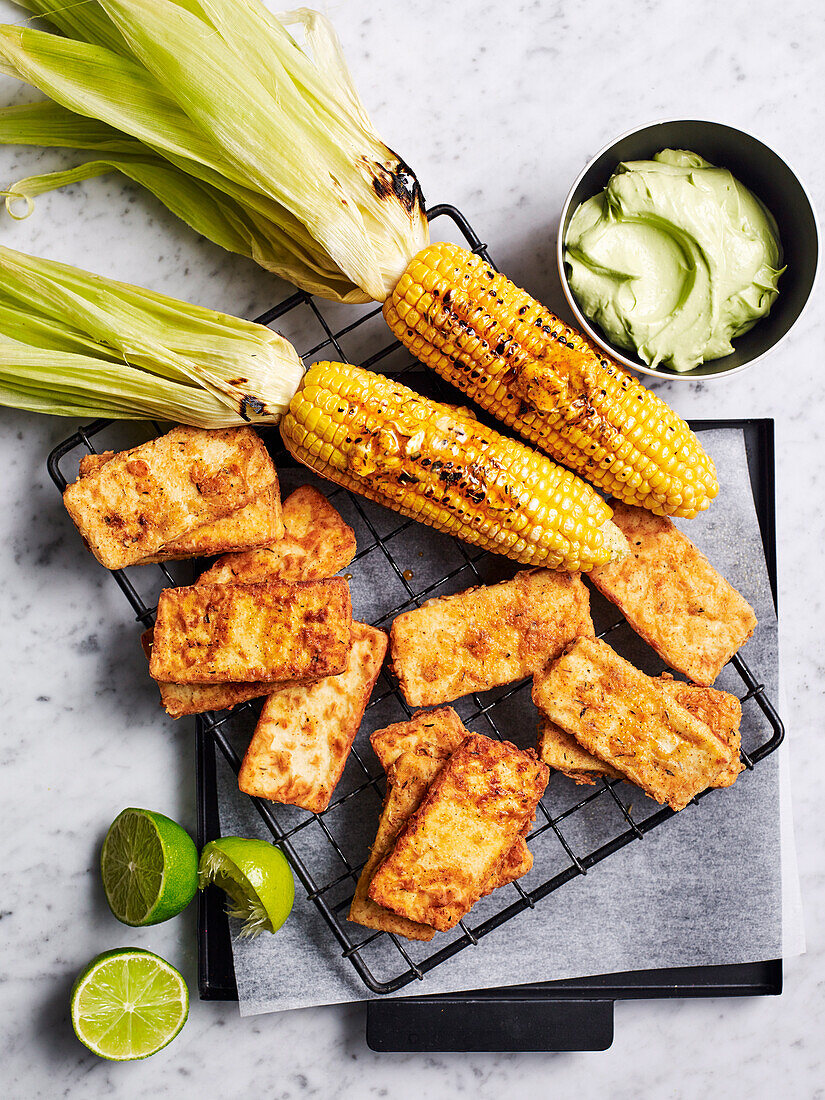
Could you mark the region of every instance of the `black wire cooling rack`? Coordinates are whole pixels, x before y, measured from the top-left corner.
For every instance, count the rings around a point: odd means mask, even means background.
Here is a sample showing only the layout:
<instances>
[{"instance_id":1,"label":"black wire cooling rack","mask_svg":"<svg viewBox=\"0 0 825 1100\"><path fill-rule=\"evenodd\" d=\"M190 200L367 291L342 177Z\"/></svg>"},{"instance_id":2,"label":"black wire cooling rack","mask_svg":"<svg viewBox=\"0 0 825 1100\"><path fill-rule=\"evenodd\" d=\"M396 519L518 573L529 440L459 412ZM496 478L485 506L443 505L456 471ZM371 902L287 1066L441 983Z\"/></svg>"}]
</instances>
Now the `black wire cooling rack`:
<instances>
[{"instance_id":1,"label":"black wire cooling rack","mask_svg":"<svg viewBox=\"0 0 825 1100\"><path fill-rule=\"evenodd\" d=\"M633 841L640 839L674 815L619 780L601 780L586 791L560 776L548 786L529 839L535 867L524 879L499 889L481 901L455 929L440 936L437 949L348 923L346 914L377 823L385 778L368 744L370 730L413 714L385 671L380 678L339 786L327 810L317 815L253 798L252 803L290 862L296 876L364 984L377 995L399 990L466 948ZM512 564L450 538L450 567L420 582L408 565L399 536L422 531L418 525L335 486L322 483L329 498L356 529L359 550L349 569L356 578L360 564L383 565L385 590L398 593L372 622L385 629L396 615L440 594L494 581L515 571ZM262 324L274 324L301 349L306 363L329 357L373 367L400 354L394 375L421 369L388 334L377 307L322 306L307 293L297 292L256 319ZM762 684L738 654L726 669L726 687L738 695L743 705L743 763L748 770L780 746L784 727ZM473 694L453 704L467 727L503 739L529 741L536 724L531 711L529 680L501 690ZM211 738L236 775L260 707L260 701L198 718L198 736ZM112 572L143 627L152 626L158 594L162 588L191 581L191 573L175 578L178 562ZM54 449L48 460L49 474L62 492L69 480L63 470L85 453L98 451L107 431L117 433L116 448L123 449L124 424L99 420L79 430ZM593 615L598 637L607 637L621 651L621 637L633 634L617 610L592 590ZM447 232L489 261L487 250L462 215L452 206L437 206L428 213L431 222L442 219ZM415 388L427 388L443 399L467 401L428 373L414 379ZM262 432L282 470L294 465L274 432ZM191 562L179 567L191 572Z\"/></svg>"}]
</instances>

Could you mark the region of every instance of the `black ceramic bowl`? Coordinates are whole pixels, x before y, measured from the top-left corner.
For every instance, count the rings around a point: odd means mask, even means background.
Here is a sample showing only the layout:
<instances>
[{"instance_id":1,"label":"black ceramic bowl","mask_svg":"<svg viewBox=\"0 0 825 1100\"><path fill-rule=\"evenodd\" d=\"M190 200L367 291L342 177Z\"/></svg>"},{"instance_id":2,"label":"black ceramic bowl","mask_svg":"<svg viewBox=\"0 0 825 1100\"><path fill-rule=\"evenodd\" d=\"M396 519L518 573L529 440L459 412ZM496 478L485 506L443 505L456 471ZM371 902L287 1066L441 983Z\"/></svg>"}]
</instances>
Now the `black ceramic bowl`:
<instances>
[{"instance_id":1,"label":"black ceramic bowl","mask_svg":"<svg viewBox=\"0 0 825 1100\"><path fill-rule=\"evenodd\" d=\"M650 375L689 380L728 376L756 362L784 339L801 314L813 290L818 265L819 235L812 202L803 184L787 164L773 150L746 132L719 123L693 120L672 120L653 123L627 132L596 155L575 180L562 210L557 241L557 259L563 290L580 326L607 354L630 369ZM715 165L726 168L762 201L776 219L787 269L779 280L779 295L767 317L734 341L734 353L681 373L665 367L651 368L631 352L613 346L599 327L584 315L569 286L564 259L564 241L569 221L580 203L603 190L617 165L623 161L648 159L666 147L694 151Z\"/></svg>"}]
</instances>

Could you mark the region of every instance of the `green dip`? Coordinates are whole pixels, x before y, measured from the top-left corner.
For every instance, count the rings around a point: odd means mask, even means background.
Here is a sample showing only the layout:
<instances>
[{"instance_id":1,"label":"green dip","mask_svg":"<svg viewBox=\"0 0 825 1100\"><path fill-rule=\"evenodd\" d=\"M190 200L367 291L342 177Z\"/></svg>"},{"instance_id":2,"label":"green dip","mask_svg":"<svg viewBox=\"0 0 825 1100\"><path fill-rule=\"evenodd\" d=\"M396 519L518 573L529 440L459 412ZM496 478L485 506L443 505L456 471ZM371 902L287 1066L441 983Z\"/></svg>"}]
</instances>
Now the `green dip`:
<instances>
[{"instance_id":1,"label":"green dip","mask_svg":"<svg viewBox=\"0 0 825 1100\"><path fill-rule=\"evenodd\" d=\"M777 281L783 270L776 222L760 201L725 169L717 168L693 152L667 149L650 160L620 163L604 191L578 206L570 222L565 241L570 287L584 313L600 326L612 344L635 351L651 367L663 364L680 372L733 352L731 341L748 330L769 311L777 295Z\"/></svg>"}]
</instances>

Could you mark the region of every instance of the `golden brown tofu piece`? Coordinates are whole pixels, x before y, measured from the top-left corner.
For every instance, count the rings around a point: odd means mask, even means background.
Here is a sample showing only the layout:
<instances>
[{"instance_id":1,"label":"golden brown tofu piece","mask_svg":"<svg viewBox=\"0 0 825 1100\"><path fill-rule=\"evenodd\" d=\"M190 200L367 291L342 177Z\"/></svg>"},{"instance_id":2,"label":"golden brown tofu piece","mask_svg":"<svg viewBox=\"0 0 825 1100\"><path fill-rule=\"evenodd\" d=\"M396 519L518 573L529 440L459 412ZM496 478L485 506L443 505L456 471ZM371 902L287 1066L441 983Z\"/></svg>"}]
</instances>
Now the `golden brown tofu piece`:
<instances>
[{"instance_id":1,"label":"golden brown tofu piece","mask_svg":"<svg viewBox=\"0 0 825 1100\"><path fill-rule=\"evenodd\" d=\"M272 682L296 679L315 679L342 672L346 666L352 625L350 592L346 580L337 578L291 584L272 582L254 585L205 585L163 590L159 600L149 672L155 680L178 683Z\"/></svg>"},{"instance_id":2,"label":"golden brown tofu piece","mask_svg":"<svg viewBox=\"0 0 825 1100\"><path fill-rule=\"evenodd\" d=\"M405 699L412 706L425 706L443 703L468 694L522 679L543 666L546 661L558 655L575 637L594 634L587 590L579 576L542 569L524 570L508 581L429 601L423 607L400 614L391 625L391 661Z\"/></svg>"},{"instance_id":3,"label":"golden brown tofu piece","mask_svg":"<svg viewBox=\"0 0 825 1100\"><path fill-rule=\"evenodd\" d=\"M250 503L257 495L278 482L275 467L262 441L251 428L213 430L179 427L132 450L117 454L95 471L79 478L65 490L63 499L70 516L96 558L109 569L125 568L159 552L162 547Z\"/></svg>"},{"instance_id":4,"label":"golden brown tofu piece","mask_svg":"<svg viewBox=\"0 0 825 1100\"><path fill-rule=\"evenodd\" d=\"M273 689L272 683L254 682L250 683L182 684L160 681L156 681L163 707L170 716L176 719L182 716L231 708L243 702L270 694ZM151 661L153 630L146 630L141 637L141 643L147 659Z\"/></svg>"},{"instance_id":5,"label":"golden brown tofu piece","mask_svg":"<svg viewBox=\"0 0 825 1100\"><path fill-rule=\"evenodd\" d=\"M674 680L669 674L665 673L652 681L690 713L703 722L727 744L730 757L729 762L712 781L711 787L722 787L732 785L742 768L739 754L741 739L739 728L741 720L741 705L736 696L713 688L707 688ZM593 784L600 777L625 779L623 774L583 749L575 738L544 716L540 716L537 752L540 759L550 767L563 773L580 784Z\"/></svg>"},{"instance_id":6,"label":"golden brown tofu piece","mask_svg":"<svg viewBox=\"0 0 825 1100\"><path fill-rule=\"evenodd\" d=\"M537 750L539 758L551 768L561 772L579 784L593 785L601 777L625 779L624 775L581 747L574 736L567 733L545 716L539 714Z\"/></svg>"},{"instance_id":7,"label":"golden brown tofu piece","mask_svg":"<svg viewBox=\"0 0 825 1100\"><path fill-rule=\"evenodd\" d=\"M393 933L413 940L430 941L436 933L433 927L397 914L376 903L367 895L376 869L392 848L398 834L421 803L432 781L444 763L444 759L432 756L420 749L401 754L389 770L387 791L376 836L370 855L360 875L348 915L348 920L369 928Z\"/></svg>"},{"instance_id":8,"label":"golden brown tofu piece","mask_svg":"<svg viewBox=\"0 0 825 1100\"><path fill-rule=\"evenodd\" d=\"M653 681L668 695L695 717L706 724L727 746L728 762L714 778L710 786L720 788L732 785L743 768L740 757L741 739L740 727L742 711L739 699L734 695L720 690L677 681L667 672Z\"/></svg>"},{"instance_id":9,"label":"golden brown tofu piece","mask_svg":"<svg viewBox=\"0 0 825 1100\"><path fill-rule=\"evenodd\" d=\"M559 658L534 677L533 698L541 713L576 739L581 747L627 777L659 802L668 804L675 810L682 809L698 793L708 787L730 761L730 751L723 740L662 690L661 686L620 657L605 643L595 639L579 639Z\"/></svg>"},{"instance_id":10,"label":"golden brown tofu piece","mask_svg":"<svg viewBox=\"0 0 825 1100\"><path fill-rule=\"evenodd\" d=\"M758 622L751 606L713 567L707 559L671 521L640 508L614 503L613 521L626 535L631 552L619 560L592 570L588 575L597 588L621 610L630 625L669 665L699 685L711 686L726 663L752 635Z\"/></svg>"},{"instance_id":11,"label":"golden brown tofu piece","mask_svg":"<svg viewBox=\"0 0 825 1100\"><path fill-rule=\"evenodd\" d=\"M357 550L354 532L321 493L309 486L303 486L292 493L285 501L283 507L284 534L280 540L269 546L243 553L224 555L196 583L254 583L266 580L292 581L329 578L351 562Z\"/></svg>"},{"instance_id":12,"label":"golden brown tofu piece","mask_svg":"<svg viewBox=\"0 0 825 1100\"><path fill-rule=\"evenodd\" d=\"M318 813L326 809L344 768L384 658L388 639L384 632L355 621L352 625L352 644L345 670L338 675L327 676L311 684L292 683L278 687L266 700L239 774L239 788L247 794L297 806Z\"/></svg>"},{"instance_id":13,"label":"golden brown tofu piece","mask_svg":"<svg viewBox=\"0 0 825 1100\"><path fill-rule=\"evenodd\" d=\"M349 920L369 928L396 933L411 939L430 940L435 932L431 926L410 920L383 907L370 898L368 892L376 869L390 851L399 832L420 805L433 781L445 763L447 756L431 754L432 745L402 751L389 766L387 794L371 854L361 873L348 916ZM521 835L505 857L504 861L484 887L483 893L487 894L527 873L531 869L533 860L524 839Z\"/></svg>"},{"instance_id":14,"label":"golden brown tofu piece","mask_svg":"<svg viewBox=\"0 0 825 1100\"><path fill-rule=\"evenodd\" d=\"M142 558L133 564L151 564L194 557L206 557L260 547L282 537L284 529L279 487L277 480L248 504L211 523L195 529L187 535L164 546L155 554ZM115 457L115 451L85 455L80 462L80 478L93 473Z\"/></svg>"},{"instance_id":15,"label":"golden brown tofu piece","mask_svg":"<svg viewBox=\"0 0 825 1100\"><path fill-rule=\"evenodd\" d=\"M385 772L389 772L390 767L404 752L410 752L423 747L429 755L446 759L470 733L451 706L435 709L419 712L410 719L374 731L370 738L373 749Z\"/></svg>"},{"instance_id":16,"label":"golden brown tofu piece","mask_svg":"<svg viewBox=\"0 0 825 1100\"><path fill-rule=\"evenodd\" d=\"M410 754L424 754L438 765L447 759L470 734L455 711L450 706L420 712L407 721L393 724L375 731L371 736L371 743L381 765L388 774L401 757ZM485 893L522 876L532 867L532 856L523 838L519 839L513 846L499 872L494 875ZM420 788L417 806L423 796L425 788ZM435 773L431 772L427 785Z\"/></svg>"},{"instance_id":17,"label":"golden brown tofu piece","mask_svg":"<svg viewBox=\"0 0 825 1100\"><path fill-rule=\"evenodd\" d=\"M533 815L530 820L524 828L522 833L507 853L504 860L488 882L483 891L483 896L492 893L494 889L515 881L530 871L533 865L533 856L526 842L526 838L532 826Z\"/></svg>"},{"instance_id":18,"label":"golden brown tofu piece","mask_svg":"<svg viewBox=\"0 0 825 1100\"><path fill-rule=\"evenodd\" d=\"M81 457L79 465L79 477L84 477L96 472L109 462L118 452L111 450L107 450L99 453L90 453Z\"/></svg>"},{"instance_id":19,"label":"golden brown tofu piece","mask_svg":"<svg viewBox=\"0 0 825 1100\"><path fill-rule=\"evenodd\" d=\"M483 894L493 875L500 870L510 849L530 824L550 773L531 751L523 752L512 745L472 733L452 755L432 783L423 802L400 833L393 848L375 872L367 894L373 901L404 917L445 931L454 926Z\"/></svg>"},{"instance_id":20,"label":"golden brown tofu piece","mask_svg":"<svg viewBox=\"0 0 825 1100\"><path fill-rule=\"evenodd\" d=\"M163 547L157 554L141 559L137 564L149 564L195 557L210 557L236 550L250 552L266 543L281 537L283 527L279 489L277 484L263 491L248 504L224 517L197 529L190 534Z\"/></svg>"}]
</instances>

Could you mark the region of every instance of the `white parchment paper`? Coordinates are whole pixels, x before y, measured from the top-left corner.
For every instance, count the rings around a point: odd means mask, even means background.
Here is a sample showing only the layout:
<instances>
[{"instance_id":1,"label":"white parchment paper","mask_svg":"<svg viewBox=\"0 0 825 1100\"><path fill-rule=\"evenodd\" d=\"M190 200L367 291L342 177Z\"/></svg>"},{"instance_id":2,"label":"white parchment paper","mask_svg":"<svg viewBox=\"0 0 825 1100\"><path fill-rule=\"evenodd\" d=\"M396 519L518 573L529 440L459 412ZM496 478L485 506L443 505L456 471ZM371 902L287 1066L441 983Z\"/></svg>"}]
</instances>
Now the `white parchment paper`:
<instances>
[{"instance_id":1,"label":"white parchment paper","mask_svg":"<svg viewBox=\"0 0 825 1100\"><path fill-rule=\"evenodd\" d=\"M760 961L783 954L783 876L780 827L779 755L775 753L741 776L733 789L713 793L555 892L406 989L398 995L437 993L647 968ZM706 514L679 524L755 608L760 625L742 653L775 702L778 698L777 623L754 505L742 432L735 428L703 433L702 441L717 462L721 493ZM315 908L297 885L294 912L277 935L233 941L234 959L242 1015L371 997ZM371 554L350 566L356 617L373 620L404 598L379 554ZM451 543L415 525L397 537L420 585L456 564ZM252 805L238 790L230 769L219 760L219 807L222 833L270 838ZM332 834L345 837L349 852L354 835L364 860L377 823L381 800L362 795L352 801L354 814L327 817ZM569 843L583 852L619 830L620 820L607 820L612 809L603 798L569 820ZM535 714L526 691L513 706L505 734L521 746L535 743ZM620 653L652 673L662 664L626 626L608 638ZM333 878L343 868L315 823L295 837ZM553 812L578 799L583 791L561 775L554 775L544 799ZM743 708L743 745L765 741L769 735L762 714L752 701ZM364 757L374 762L368 742L370 730L402 716L379 705L355 742ZM799 911L792 911L786 929L786 950L803 950ZM792 841L786 832L785 886L793 901L796 880ZM739 677L728 667L716 685L743 694ZM548 877L541 848L527 887ZM304 471L284 471L283 491L308 480ZM283 821L293 823L306 817L304 810L277 807ZM449 938L410 949L418 959ZM593 593L594 619L612 611ZM630 790L630 803L651 812L643 794ZM375 508L374 522L396 525L398 520ZM347 768L339 791L359 781ZM250 729L237 730L238 749L243 751ZM465 588L473 579L459 576L451 590ZM395 972L403 968L396 955Z\"/></svg>"}]
</instances>

